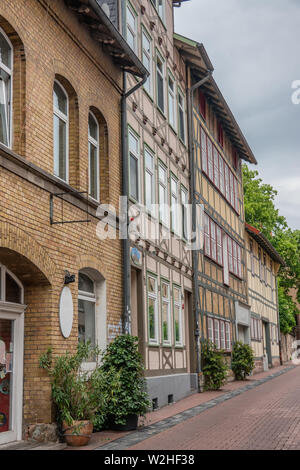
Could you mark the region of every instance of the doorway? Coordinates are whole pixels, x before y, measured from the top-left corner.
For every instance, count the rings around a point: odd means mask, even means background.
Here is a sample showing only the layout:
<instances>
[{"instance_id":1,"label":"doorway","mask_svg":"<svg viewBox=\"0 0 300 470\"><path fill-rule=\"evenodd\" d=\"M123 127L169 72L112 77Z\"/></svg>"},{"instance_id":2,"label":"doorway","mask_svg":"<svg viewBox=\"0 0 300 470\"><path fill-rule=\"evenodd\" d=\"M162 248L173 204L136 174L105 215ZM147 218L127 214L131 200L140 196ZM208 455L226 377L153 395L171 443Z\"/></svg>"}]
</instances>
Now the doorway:
<instances>
[{"instance_id":1,"label":"doorway","mask_svg":"<svg viewBox=\"0 0 300 470\"><path fill-rule=\"evenodd\" d=\"M268 369L268 368L272 367L272 359L271 348L270 335L270 331L269 322L264 321L262 322L263 328L263 353L264 369Z\"/></svg>"},{"instance_id":2,"label":"doorway","mask_svg":"<svg viewBox=\"0 0 300 470\"><path fill-rule=\"evenodd\" d=\"M15 276L3 266L0 265L0 278L1 282L0 297L0 444L3 444L22 439L22 415L23 393L23 367L24 321L23 288L21 284Z\"/></svg>"}]
</instances>

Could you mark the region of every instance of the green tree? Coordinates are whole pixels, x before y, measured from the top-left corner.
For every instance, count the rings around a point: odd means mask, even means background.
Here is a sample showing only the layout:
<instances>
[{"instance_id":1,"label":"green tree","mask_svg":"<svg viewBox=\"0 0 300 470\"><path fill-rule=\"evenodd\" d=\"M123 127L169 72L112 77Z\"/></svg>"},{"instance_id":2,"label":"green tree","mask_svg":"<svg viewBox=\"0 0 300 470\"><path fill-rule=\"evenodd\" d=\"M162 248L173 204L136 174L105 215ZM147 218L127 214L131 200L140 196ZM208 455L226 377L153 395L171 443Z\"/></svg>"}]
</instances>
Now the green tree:
<instances>
[{"instance_id":1,"label":"green tree","mask_svg":"<svg viewBox=\"0 0 300 470\"><path fill-rule=\"evenodd\" d=\"M279 254L285 260L286 266L281 267L278 278L279 290L278 295L280 322L281 331L284 333L289 333L296 324L295 315L300 313L294 301L289 294L291 288L296 290L298 301L300 301L300 231L289 228L286 219L281 215L275 205L275 199L277 192L271 185L265 184L259 176L258 170L253 171L249 169L247 165L243 165L244 202L245 206L245 216L246 222L260 230L272 244Z\"/></svg>"}]
</instances>

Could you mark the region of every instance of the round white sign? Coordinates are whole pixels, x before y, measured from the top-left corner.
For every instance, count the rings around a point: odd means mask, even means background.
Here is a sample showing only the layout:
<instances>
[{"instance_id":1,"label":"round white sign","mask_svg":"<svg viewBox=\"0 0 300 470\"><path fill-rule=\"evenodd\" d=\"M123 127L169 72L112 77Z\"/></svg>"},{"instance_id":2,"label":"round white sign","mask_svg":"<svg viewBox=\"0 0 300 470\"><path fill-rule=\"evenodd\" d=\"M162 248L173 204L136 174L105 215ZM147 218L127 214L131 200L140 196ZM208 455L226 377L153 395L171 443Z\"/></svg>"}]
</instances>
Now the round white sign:
<instances>
[{"instance_id":1,"label":"round white sign","mask_svg":"<svg viewBox=\"0 0 300 470\"><path fill-rule=\"evenodd\" d=\"M65 338L69 337L71 333L73 322L73 302L71 290L65 286L62 290L60 298L59 309L59 314L60 326L62 334Z\"/></svg>"}]
</instances>

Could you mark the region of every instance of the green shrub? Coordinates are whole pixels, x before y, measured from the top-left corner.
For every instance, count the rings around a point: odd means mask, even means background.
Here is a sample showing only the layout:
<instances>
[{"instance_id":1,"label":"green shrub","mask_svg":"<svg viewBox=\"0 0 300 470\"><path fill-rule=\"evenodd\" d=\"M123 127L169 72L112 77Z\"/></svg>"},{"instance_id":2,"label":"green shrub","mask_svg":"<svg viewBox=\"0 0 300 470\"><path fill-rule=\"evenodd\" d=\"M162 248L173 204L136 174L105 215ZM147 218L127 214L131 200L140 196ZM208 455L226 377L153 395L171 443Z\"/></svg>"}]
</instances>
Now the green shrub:
<instances>
[{"instance_id":1,"label":"green shrub","mask_svg":"<svg viewBox=\"0 0 300 470\"><path fill-rule=\"evenodd\" d=\"M223 355L223 352L216 349L214 344L208 341L204 341L202 344L202 368L205 379L205 390L218 390L223 386L226 381L227 377L228 367Z\"/></svg>"},{"instance_id":2,"label":"green shrub","mask_svg":"<svg viewBox=\"0 0 300 470\"><path fill-rule=\"evenodd\" d=\"M142 416L147 412L150 407L150 403L146 389L146 385L144 377L144 369L142 357L138 351L138 338L128 335L120 335L108 346L103 356L103 362L101 368L102 376L105 380L102 384L102 392L106 416L109 417L113 416L116 424L125 424L127 416L133 414Z\"/></svg>"},{"instance_id":3,"label":"green shrub","mask_svg":"<svg viewBox=\"0 0 300 470\"><path fill-rule=\"evenodd\" d=\"M255 366L254 359L254 354L252 348L248 344L244 344L240 342L236 342L233 348L232 359L232 369L235 375L236 380L246 380L247 376L249 376L253 370Z\"/></svg>"},{"instance_id":4,"label":"green shrub","mask_svg":"<svg viewBox=\"0 0 300 470\"><path fill-rule=\"evenodd\" d=\"M94 422L94 418L98 424L102 417L103 401L101 391L103 379L98 360L100 353L99 349L91 347L90 344L79 343L76 353L72 355L68 353L64 355L57 357L53 360L52 355L52 350L50 349L40 357L40 366L47 371L51 379L52 395L52 399L56 407L57 413L57 420L60 424L64 420L70 427L74 421L87 420ZM84 372L81 368L82 363L91 358L96 361L97 365L95 369L91 372ZM96 410L99 413L95 419Z\"/></svg>"}]
</instances>

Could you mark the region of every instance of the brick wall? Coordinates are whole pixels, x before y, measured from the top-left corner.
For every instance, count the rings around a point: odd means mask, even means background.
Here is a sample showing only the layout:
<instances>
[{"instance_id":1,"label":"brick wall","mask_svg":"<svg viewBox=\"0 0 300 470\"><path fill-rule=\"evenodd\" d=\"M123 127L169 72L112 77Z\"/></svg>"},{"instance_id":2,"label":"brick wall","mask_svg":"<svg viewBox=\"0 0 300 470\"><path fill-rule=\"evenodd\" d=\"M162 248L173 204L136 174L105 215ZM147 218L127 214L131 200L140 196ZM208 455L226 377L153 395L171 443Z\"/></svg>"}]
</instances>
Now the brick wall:
<instances>
[{"instance_id":1,"label":"brick wall","mask_svg":"<svg viewBox=\"0 0 300 470\"><path fill-rule=\"evenodd\" d=\"M73 124L70 128L70 185L82 191L87 190L88 150L88 115L90 107L96 112L100 124L101 162L101 198L117 207L121 184L120 155L120 120L119 116L120 100L121 73L74 15L61 0L48 2L37 0L2 0L0 4L0 25L7 33L16 49L14 64L14 102L13 151L41 169L41 174L22 163L13 155L9 155L4 149L0 148L0 262L7 266L24 283L26 310L25 315L24 400L24 424L49 423L54 419L51 408L49 380L46 373L38 367L39 356L51 345L55 354L75 350L78 338L77 329L77 282L70 284L74 305L74 321L71 337L64 339L60 331L58 314L59 296L64 283L65 269L77 277L80 269L88 267L98 270L106 280L107 316L107 329L120 324L122 309L122 270L121 245L119 240L100 242L96 236L97 218L90 216L91 222L82 224L50 225L49 216L49 192L62 192L59 182L55 191L55 181L49 182L45 173L53 174L53 121L52 92L55 77L61 79L72 97ZM64 204L64 220L85 219L86 213L75 205L73 200ZM55 198L54 207L55 221L61 217L61 201Z\"/></svg>"}]
</instances>

